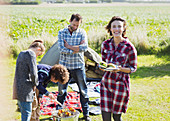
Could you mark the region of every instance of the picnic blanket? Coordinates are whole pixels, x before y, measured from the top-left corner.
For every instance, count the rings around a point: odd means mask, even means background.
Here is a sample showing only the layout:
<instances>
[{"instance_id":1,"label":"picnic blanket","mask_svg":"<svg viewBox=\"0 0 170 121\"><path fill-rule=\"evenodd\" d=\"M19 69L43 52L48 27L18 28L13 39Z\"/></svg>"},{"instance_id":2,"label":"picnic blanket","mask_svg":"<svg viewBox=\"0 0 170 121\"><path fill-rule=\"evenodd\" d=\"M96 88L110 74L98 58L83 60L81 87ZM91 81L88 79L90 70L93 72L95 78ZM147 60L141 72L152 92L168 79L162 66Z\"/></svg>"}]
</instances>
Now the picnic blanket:
<instances>
[{"instance_id":1,"label":"picnic blanket","mask_svg":"<svg viewBox=\"0 0 170 121\"><path fill-rule=\"evenodd\" d=\"M47 96L44 95L42 98L42 100L40 106L40 115L52 115L52 111L56 109L56 107L57 103L53 101ZM65 103L63 104L65 105L67 105L65 106L69 108L69 107L73 107L73 108L78 110L81 111L82 111L81 105L80 102L80 94L77 92L68 92ZM53 92L55 98L56 97L57 99L58 92Z\"/></svg>"},{"instance_id":2,"label":"picnic blanket","mask_svg":"<svg viewBox=\"0 0 170 121\"><path fill-rule=\"evenodd\" d=\"M52 111L56 109L56 107L57 103L53 101L47 96L44 95L42 98L41 104L40 107L40 115L52 115ZM80 102L80 94L77 92L68 92L68 94L66 98L66 100L64 104L65 106L69 108L72 107L75 109L80 110L78 111L82 112L82 110ZM89 108L89 111L90 115L97 115L101 114L101 110L99 104L100 106L100 98L97 98L97 99L90 101L89 100L89 105L96 105L94 108L94 106ZM54 95L57 99L58 92L53 92Z\"/></svg>"},{"instance_id":3,"label":"picnic blanket","mask_svg":"<svg viewBox=\"0 0 170 121\"><path fill-rule=\"evenodd\" d=\"M87 82L88 92L89 97L100 97L100 83L98 82ZM72 88L72 90L79 92L79 89L76 83L73 83L71 84L68 85Z\"/></svg>"},{"instance_id":4,"label":"picnic blanket","mask_svg":"<svg viewBox=\"0 0 170 121\"><path fill-rule=\"evenodd\" d=\"M92 115L97 115L101 114L101 110L100 106L96 106L94 107L90 107L89 110L89 114Z\"/></svg>"}]
</instances>

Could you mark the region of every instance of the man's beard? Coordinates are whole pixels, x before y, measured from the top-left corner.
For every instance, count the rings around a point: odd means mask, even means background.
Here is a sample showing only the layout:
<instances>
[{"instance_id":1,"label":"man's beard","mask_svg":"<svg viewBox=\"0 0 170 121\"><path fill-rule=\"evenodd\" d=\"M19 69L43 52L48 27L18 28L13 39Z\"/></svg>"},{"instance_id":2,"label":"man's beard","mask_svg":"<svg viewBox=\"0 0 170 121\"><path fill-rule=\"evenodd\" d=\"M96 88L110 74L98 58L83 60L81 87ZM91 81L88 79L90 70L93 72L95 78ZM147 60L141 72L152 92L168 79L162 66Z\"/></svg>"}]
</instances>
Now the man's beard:
<instances>
[{"instance_id":1,"label":"man's beard","mask_svg":"<svg viewBox=\"0 0 170 121\"><path fill-rule=\"evenodd\" d=\"M70 29L72 32L78 30L76 29L72 29L74 28L70 26Z\"/></svg>"}]
</instances>

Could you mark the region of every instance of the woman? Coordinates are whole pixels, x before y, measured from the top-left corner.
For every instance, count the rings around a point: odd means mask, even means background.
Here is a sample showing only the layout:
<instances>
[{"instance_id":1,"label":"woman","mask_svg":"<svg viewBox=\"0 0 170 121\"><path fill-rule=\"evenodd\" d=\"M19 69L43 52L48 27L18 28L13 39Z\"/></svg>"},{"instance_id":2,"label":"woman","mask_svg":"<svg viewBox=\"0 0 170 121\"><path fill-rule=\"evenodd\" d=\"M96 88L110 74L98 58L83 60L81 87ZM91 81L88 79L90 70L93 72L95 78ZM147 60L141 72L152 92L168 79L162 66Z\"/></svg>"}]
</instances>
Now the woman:
<instances>
[{"instance_id":1,"label":"woman","mask_svg":"<svg viewBox=\"0 0 170 121\"><path fill-rule=\"evenodd\" d=\"M36 87L39 84L38 79L37 70L36 57L41 55L45 52L45 48L42 41L40 40L35 40L29 47L28 49L21 52L19 54L17 58L15 74L14 82L13 87L13 99L16 99L20 108L21 114L21 121L30 121L32 108L32 104L34 96L34 92Z\"/></svg>"},{"instance_id":2,"label":"woman","mask_svg":"<svg viewBox=\"0 0 170 121\"><path fill-rule=\"evenodd\" d=\"M101 108L103 121L111 121L111 116L113 113L113 117L114 121L121 121L121 114L126 112L129 98L129 88L130 78L129 74L135 72L137 69L137 53L135 48L131 42L129 41L127 37L125 37L126 31L126 21L122 18L114 15L106 27L106 29L110 35L111 36L113 36L111 38L103 42L101 48L102 60L107 63L111 63L117 65L118 68L112 71L106 71L103 76L101 83L100 93L101 101Z\"/></svg>"}]
</instances>

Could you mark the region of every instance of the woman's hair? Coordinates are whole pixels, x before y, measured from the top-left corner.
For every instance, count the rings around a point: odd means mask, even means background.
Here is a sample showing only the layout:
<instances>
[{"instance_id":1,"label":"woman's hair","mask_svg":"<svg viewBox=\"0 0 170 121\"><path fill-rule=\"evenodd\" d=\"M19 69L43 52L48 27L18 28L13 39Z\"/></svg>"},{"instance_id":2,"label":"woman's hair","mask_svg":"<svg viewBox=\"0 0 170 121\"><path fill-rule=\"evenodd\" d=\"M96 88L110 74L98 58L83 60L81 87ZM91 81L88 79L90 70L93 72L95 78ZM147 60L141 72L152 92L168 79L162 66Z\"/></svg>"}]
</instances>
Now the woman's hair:
<instances>
[{"instance_id":1,"label":"woman's hair","mask_svg":"<svg viewBox=\"0 0 170 121\"><path fill-rule=\"evenodd\" d=\"M45 52L45 48L43 44L43 41L41 40L34 40L29 47L30 48L37 48L37 47L41 48L41 52Z\"/></svg>"},{"instance_id":2,"label":"woman's hair","mask_svg":"<svg viewBox=\"0 0 170 121\"><path fill-rule=\"evenodd\" d=\"M75 18L76 21L80 21L80 19L82 23L82 16L79 14L72 14L71 18L70 19L72 22Z\"/></svg>"},{"instance_id":3,"label":"woman's hair","mask_svg":"<svg viewBox=\"0 0 170 121\"><path fill-rule=\"evenodd\" d=\"M56 65L52 66L50 73L50 75L54 77L56 79L54 80L58 80L61 84L64 84L68 82L69 78L69 73L66 67L60 64L54 64Z\"/></svg>"},{"instance_id":4,"label":"woman's hair","mask_svg":"<svg viewBox=\"0 0 170 121\"><path fill-rule=\"evenodd\" d=\"M126 31L126 27L127 29L126 24L126 20L118 16L116 16L112 17L112 18L109 22L107 26L105 28L110 35L111 37L112 35L112 33L110 29L111 29L111 23L114 21L122 21L123 23L124 30L122 34L122 37L125 37Z\"/></svg>"}]
</instances>

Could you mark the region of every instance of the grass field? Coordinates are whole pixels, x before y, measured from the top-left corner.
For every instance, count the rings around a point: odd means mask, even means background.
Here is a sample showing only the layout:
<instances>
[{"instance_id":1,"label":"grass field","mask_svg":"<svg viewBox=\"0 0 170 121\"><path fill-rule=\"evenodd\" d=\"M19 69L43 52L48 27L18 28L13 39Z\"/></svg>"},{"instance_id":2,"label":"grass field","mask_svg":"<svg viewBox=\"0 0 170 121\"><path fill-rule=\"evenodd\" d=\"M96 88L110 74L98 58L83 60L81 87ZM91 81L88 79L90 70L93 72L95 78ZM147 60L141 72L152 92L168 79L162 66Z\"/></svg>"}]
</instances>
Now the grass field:
<instances>
[{"instance_id":1,"label":"grass field","mask_svg":"<svg viewBox=\"0 0 170 121\"><path fill-rule=\"evenodd\" d=\"M131 86L130 99L128 108L127 113L122 116L123 120L126 121L169 121L170 119L170 83L169 85L170 79L170 57L168 56L163 56L159 57L154 55L142 55L138 56L138 69L136 73L131 74ZM11 69L11 74L10 72L9 79L11 85L12 83L11 77L12 79L14 74L15 60L13 60L10 65ZM100 121L102 120L101 115L96 115L98 116L91 116L92 120L93 121ZM51 86L47 88L50 91L57 91L57 87ZM51 117L49 116L41 116L40 118L42 121L47 120ZM15 112L15 114L13 118L19 119L20 115L20 114ZM14 106L15 105L15 101L13 101ZM82 114L80 114L80 119L82 116ZM67 90L71 92L71 89ZM94 100L91 97L90 100Z\"/></svg>"},{"instance_id":2,"label":"grass field","mask_svg":"<svg viewBox=\"0 0 170 121\"><path fill-rule=\"evenodd\" d=\"M1 45L0 49L5 50L1 47L6 47L5 51L9 51L11 56L15 54L15 57L22 50L27 48L29 43L36 38L42 38L45 42L46 46L50 47L57 39L58 30L62 28L68 24L68 19L72 13L80 13L83 17L83 22L81 26L83 28L87 31L89 42L89 46L98 52L100 52L100 43L107 38L104 27L111 18L112 16L117 15L124 17L128 23L128 28L127 35L137 48L139 53L146 52L145 49L152 51L152 49L154 54L149 55L138 55L138 69L136 73L131 74L131 86L130 99L127 113L122 116L124 121L170 121L170 51L166 50L164 54L155 54L158 50L163 49L169 46L170 42L170 4L129 4L127 3L123 4L117 3L115 4L100 4L99 6L96 4L87 5L73 4L46 5L32 6L0 6L0 18L5 21L4 24L0 24ZM16 109L16 101L11 100L12 94L12 86L15 68L15 58L5 59L5 61L0 52L1 57L0 61L1 73L0 71L1 81L1 87L2 97L0 105L2 108L0 112L0 120L9 121L20 120L20 113L15 111ZM91 116L92 121L102 121L101 114L96 116ZM57 87L48 87L48 90L53 91L57 91ZM41 120L48 120L49 116L40 116ZM7 35L2 39L5 31ZM79 117L83 117L81 113Z\"/></svg>"}]
</instances>

